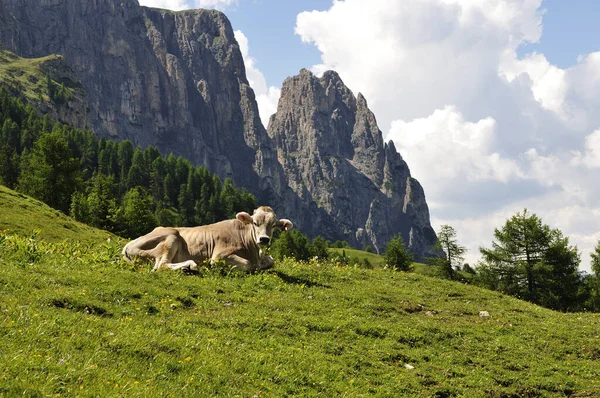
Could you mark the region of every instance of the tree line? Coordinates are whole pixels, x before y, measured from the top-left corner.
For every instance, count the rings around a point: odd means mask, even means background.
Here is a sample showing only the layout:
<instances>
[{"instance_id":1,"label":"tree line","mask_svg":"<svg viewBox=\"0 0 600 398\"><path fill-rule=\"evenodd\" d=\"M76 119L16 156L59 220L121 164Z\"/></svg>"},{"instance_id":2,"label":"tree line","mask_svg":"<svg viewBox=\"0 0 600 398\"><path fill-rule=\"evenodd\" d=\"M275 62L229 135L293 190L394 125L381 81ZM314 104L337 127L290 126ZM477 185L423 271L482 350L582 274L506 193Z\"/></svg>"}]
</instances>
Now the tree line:
<instances>
[{"instance_id":1,"label":"tree line","mask_svg":"<svg viewBox=\"0 0 600 398\"><path fill-rule=\"evenodd\" d=\"M0 88L0 183L36 198L84 223L130 238L146 233L158 225L186 226L207 224L233 217L237 211L251 212L257 206L254 196L244 189L238 189L230 179L221 180L204 167L194 166L190 161L172 154L163 157L155 147L137 148L129 141L116 142L98 138L90 131L70 127L54 120L48 115L39 116L34 108L24 103L4 88Z\"/></svg>"},{"instance_id":2,"label":"tree line","mask_svg":"<svg viewBox=\"0 0 600 398\"><path fill-rule=\"evenodd\" d=\"M473 284L504 293L549 308L562 311L600 311L600 241L591 255L591 275L580 271L581 256L576 246L571 245L568 238L558 228L553 228L542 222L541 218L525 209L508 219L502 227L494 229L494 240L489 248L484 247L480 248L481 258L475 267L463 263L466 248L458 243L455 229L448 225L442 226L438 234L438 248L442 249L446 256L440 259L432 259L431 264L437 267L439 276Z\"/></svg>"}]
</instances>

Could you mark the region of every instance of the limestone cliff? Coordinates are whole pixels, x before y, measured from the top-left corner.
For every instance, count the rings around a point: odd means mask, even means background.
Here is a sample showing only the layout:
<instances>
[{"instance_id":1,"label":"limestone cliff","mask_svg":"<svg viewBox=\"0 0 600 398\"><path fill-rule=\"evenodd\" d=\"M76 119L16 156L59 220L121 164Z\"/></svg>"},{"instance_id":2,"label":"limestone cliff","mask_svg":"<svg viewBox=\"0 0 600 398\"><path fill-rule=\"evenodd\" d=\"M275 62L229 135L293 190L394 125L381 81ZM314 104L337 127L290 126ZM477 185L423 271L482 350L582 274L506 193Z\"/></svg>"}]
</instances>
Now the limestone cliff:
<instances>
[{"instance_id":1,"label":"limestone cliff","mask_svg":"<svg viewBox=\"0 0 600 398\"><path fill-rule=\"evenodd\" d=\"M0 13L6 23L0 26L0 43L9 50L23 57L39 57L54 53L62 55L75 72L87 92L92 128L101 137L130 140L142 146L155 145L164 153L172 152L185 156L197 164L205 165L221 177L232 177L238 184L258 186L261 180L257 174L266 171L277 174L268 167L269 153L260 151L268 136L259 120L257 105L245 75L243 60L228 19L220 11L196 10L177 12L141 7L136 0L100 0L78 1L56 0L2 0Z\"/></svg>"},{"instance_id":2,"label":"limestone cliff","mask_svg":"<svg viewBox=\"0 0 600 398\"><path fill-rule=\"evenodd\" d=\"M337 231L331 231L329 235L336 233L349 240L357 247L371 246L378 251L384 250L386 242L400 232L411 249L420 256L433 254L431 247L435 242L436 236L430 225L428 209L423 191L419 183L411 177L409 168L395 148L393 142L384 143L374 115L368 108L366 99L360 94L356 97L344 84L336 72L326 71L320 79L307 70L302 70L299 75L289 78L284 82L277 112L270 120L268 132L277 149L278 160L282 165L289 185L304 203L313 203L330 217L336 220ZM308 212L300 221L304 230L310 230L314 233L327 228L327 220L321 220L319 215ZM302 209L295 209L294 214L299 214Z\"/></svg>"}]
</instances>

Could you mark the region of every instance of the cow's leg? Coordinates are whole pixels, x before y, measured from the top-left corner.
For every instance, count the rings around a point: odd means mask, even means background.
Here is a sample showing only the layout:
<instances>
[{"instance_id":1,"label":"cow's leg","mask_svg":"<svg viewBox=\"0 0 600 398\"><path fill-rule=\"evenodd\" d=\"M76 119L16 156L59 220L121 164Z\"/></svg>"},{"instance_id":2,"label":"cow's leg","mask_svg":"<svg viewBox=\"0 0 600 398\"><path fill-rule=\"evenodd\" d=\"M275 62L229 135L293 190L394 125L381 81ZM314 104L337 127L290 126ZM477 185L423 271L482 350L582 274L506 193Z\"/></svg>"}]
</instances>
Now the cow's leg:
<instances>
[{"instance_id":1,"label":"cow's leg","mask_svg":"<svg viewBox=\"0 0 600 398\"><path fill-rule=\"evenodd\" d=\"M272 268L275 262L273 258L271 256L267 255L265 255L262 259L260 264L259 266L259 270L264 270Z\"/></svg>"},{"instance_id":2,"label":"cow's leg","mask_svg":"<svg viewBox=\"0 0 600 398\"><path fill-rule=\"evenodd\" d=\"M171 263L166 265L172 270L183 270L196 271L200 270L196 262L192 260L187 260L187 261L179 263Z\"/></svg>"},{"instance_id":3,"label":"cow's leg","mask_svg":"<svg viewBox=\"0 0 600 398\"><path fill-rule=\"evenodd\" d=\"M176 235L168 235L165 239L155 250L159 250L159 255L157 256L153 271L158 270L161 266L165 265L171 269L172 262L176 255L181 245L181 238Z\"/></svg>"},{"instance_id":4,"label":"cow's leg","mask_svg":"<svg viewBox=\"0 0 600 398\"><path fill-rule=\"evenodd\" d=\"M245 271L253 271L255 268L251 262L235 254L232 254L227 256L221 257L227 264L231 265L235 268ZM211 263L213 264L217 258L212 258Z\"/></svg>"}]
</instances>

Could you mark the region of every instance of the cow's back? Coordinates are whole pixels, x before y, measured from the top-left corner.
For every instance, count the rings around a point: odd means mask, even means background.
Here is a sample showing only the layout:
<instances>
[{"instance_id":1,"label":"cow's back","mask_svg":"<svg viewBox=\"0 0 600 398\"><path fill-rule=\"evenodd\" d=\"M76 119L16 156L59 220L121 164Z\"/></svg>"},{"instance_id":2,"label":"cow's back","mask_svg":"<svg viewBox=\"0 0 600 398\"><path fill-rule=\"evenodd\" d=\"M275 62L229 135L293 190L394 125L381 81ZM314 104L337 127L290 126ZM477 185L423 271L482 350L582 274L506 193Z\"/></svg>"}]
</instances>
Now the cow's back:
<instances>
[{"instance_id":1,"label":"cow's back","mask_svg":"<svg viewBox=\"0 0 600 398\"><path fill-rule=\"evenodd\" d=\"M198 261L203 261L212 258L215 252L226 255L244 250L247 242L247 231L244 227L244 224L234 218L233 220L227 220L208 225L195 227L181 227L177 229L185 244L185 251L189 258Z\"/></svg>"}]
</instances>

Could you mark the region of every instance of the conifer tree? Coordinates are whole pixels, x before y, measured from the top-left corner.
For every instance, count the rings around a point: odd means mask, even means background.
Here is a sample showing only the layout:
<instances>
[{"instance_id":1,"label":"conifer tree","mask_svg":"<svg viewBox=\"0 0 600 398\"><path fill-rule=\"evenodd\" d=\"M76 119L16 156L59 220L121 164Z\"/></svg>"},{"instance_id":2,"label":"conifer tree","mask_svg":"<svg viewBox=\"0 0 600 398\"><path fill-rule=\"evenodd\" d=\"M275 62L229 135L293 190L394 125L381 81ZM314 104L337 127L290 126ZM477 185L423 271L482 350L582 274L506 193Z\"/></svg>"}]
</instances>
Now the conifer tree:
<instances>
[{"instance_id":1,"label":"conifer tree","mask_svg":"<svg viewBox=\"0 0 600 398\"><path fill-rule=\"evenodd\" d=\"M413 260L413 256L407 248L401 235L402 234L398 234L387 243L384 256L387 266L393 269L403 271L407 271L411 270Z\"/></svg>"},{"instance_id":2,"label":"conifer tree","mask_svg":"<svg viewBox=\"0 0 600 398\"><path fill-rule=\"evenodd\" d=\"M538 304L551 308L565 310L572 309L580 282L578 267L580 260L577 248L569 245L568 239L558 230L545 225L537 215L531 214L525 209L522 213L518 213L509 219L501 229L496 229L494 233L495 239L491 249L480 248L484 260L479 268L487 286Z\"/></svg>"},{"instance_id":3,"label":"conifer tree","mask_svg":"<svg viewBox=\"0 0 600 398\"><path fill-rule=\"evenodd\" d=\"M598 242L594 249L594 252L591 253L591 267L592 271L595 275L595 276L600 278L600 241L598 241Z\"/></svg>"},{"instance_id":4,"label":"conifer tree","mask_svg":"<svg viewBox=\"0 0 600 398\"><path fill-rule=\"evenodd\" d=\"M72 194L80 187L82 180L79 161L73 157L66 140L59 132L53 132L42 136L37 140L31 153L23 158L20 175L18 180L19 190L40 200L57 209L68 212Z\"/></svg>"},{"instance_id":5,"label":"conifer tree","mask_svg":"<svg viewBox=\"0 0 600 398\"><path fill-rule=\"evenodd\" d=\"M124 197L121 209L122 213L122 219L124 223L124 227L121 233L126 237L133 238L143 235L149 232L158 225L152 210L153 206L152 198L144 192L140 186L128 190Z\"/></svg>"}]
</instances>

